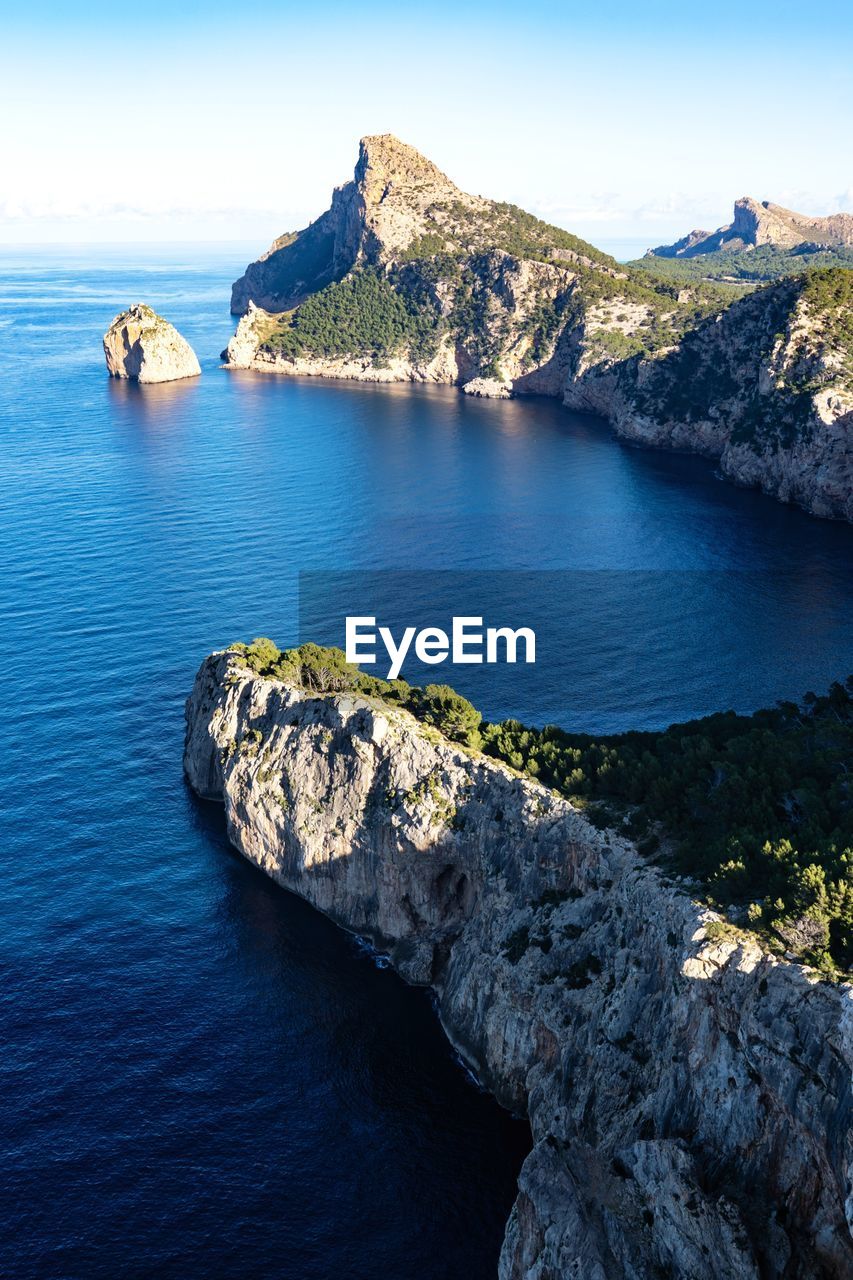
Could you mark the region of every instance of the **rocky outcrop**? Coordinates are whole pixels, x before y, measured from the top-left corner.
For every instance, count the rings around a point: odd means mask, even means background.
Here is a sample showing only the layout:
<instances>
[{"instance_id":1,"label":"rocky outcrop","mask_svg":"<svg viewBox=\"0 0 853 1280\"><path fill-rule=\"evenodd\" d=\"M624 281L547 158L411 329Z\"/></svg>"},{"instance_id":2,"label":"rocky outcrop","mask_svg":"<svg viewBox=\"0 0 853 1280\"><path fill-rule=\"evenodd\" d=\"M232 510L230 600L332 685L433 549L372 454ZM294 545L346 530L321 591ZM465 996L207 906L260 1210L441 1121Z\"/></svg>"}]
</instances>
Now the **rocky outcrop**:
<instances>
[{"instance_id":1,"label":"rocky outcrop","mask_svg":"<svg viewBox=\"0 0 853 1280\"><path fill-rule=\"evenodd\" d=\"M491 378L477 377L464 384L462 390L464 394L478 398L507 399L512 397L512 384L497 378Z\"/></svg>"},{"instance_id":2,"label":"rocky outcrop","mask_svg":"<svg viewBox=\"0 0 853 1280\"><path fill-rule=\"evenodd\" d=\"M787 249L806 244L830 247L853 246L853 214L841 213L824 217L813 217L795 212L767 201L759 202L748 196L735 200L733 221L712 233L696 230L673 244L660 246L648 251L648 256L666 257L690 257L726 250L748 250L767 245Z\"/></svg>"},{"instance_id":3,"label":"rocky outcrop","mask_svg":"<svg viewBox=\"0 0 853 1280\"><path fill-rule=\"evenodd\" d=\"M594 830L567 802L492 761L452 744L402 710L348 695L319 695L255 675L236 651L206 659L187 704L185 773L199 795L224 801L230 839L247 858L347 928L372 937L407 980L433 985L446 1033L502 1103L528 1112L533 1138L501 1254L500 1280L689 1278L839 1280L853 1272L853 1109L853 992L765 954L755 941L726 929L622 839Z\"/></svg>"},{"instance_id":4,"label":"rocky outcrop","mask_svg":"<svg viewBox=\"0 0 853 1280\"><path fill-rule=\"evenodd\" d=\"M111 376L135 380L141 383L157 383L199 376L201 372L197 357L190 346L174 327L147 305L138 303L116 316L104 336L103 343L108 371Z\"/></svg>"},{"instance_id":5,"label":"rocky outcrop","mask_svg":"<svg viewBox=\"0 0 853 1280\"><path fill-rule=\"evenodd\" d=\"M260 346L270 331L274 323L274 317L250 300L238 324L235 334L231 339L222 355L228 366L235 369L247 369L252 367Z\"/></svg>"},{"instance_id":6,"label":"rocky outcrop","mask_svg":"<svg viewBox=\"0 0 853 1280\"><path fill-rule=\"evenodd\" d=\"M280 238L232 287L231 313L243 315L251 301L267 311L280 312L294 308L308 295L341 278L358 263L378 263L391 260L424 235L438 231L443 224L442 210L452 207L476 215L489 203L464 193L429 160L391 134L363 137L353 180L335 189L330 209L303 231Z\"/></svg>"}]
</instances>

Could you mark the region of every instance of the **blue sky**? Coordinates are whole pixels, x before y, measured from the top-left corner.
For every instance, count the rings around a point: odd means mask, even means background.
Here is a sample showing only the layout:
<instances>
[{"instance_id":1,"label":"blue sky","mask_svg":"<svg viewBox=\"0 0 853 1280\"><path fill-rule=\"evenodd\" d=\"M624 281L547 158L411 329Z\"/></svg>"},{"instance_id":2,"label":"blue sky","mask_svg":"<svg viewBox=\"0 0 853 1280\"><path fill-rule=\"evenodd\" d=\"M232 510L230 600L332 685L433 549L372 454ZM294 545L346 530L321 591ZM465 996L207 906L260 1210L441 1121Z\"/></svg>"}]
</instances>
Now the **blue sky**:
<instances>
[{"instance_id":1,"label":"blue sky","mask_svg":"<svg viewBox=\"0 0 853 1280\"><path fill-rule=\"evenodd\" d=\"M727 220L734 197L749 194L818 213L853 207L853 8L839 3L716 4L626 3L429 4L400 9L387 5L193 3L8 5L0 0L0 102L4 123L0 152L0 241L65 240L249 239L261 244L323 211L333 185L350 177L360 134L391 131L421 149L468 190L516 202L598 243L631 236L652 243Z\"/></svg>"}]
</instances>

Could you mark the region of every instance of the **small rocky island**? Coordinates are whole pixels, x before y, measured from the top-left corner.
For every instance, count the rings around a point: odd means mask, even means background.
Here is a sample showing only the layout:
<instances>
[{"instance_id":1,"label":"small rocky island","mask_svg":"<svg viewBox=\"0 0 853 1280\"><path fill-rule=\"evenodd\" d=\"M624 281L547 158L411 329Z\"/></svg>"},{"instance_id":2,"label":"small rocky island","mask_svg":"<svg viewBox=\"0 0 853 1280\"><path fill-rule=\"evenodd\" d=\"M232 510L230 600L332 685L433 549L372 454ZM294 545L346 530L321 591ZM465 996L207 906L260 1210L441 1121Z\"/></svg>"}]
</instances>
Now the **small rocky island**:
<instances>
[{"instance_id":1,"label":"small rocky island","mask_svg":"<svg viewBox=\"0 0 853 1280\"><path fill-rule=\"evenodd\" d=\"M376 695L332 685L299 649L271 669L253 659L255 644L212 654L201 666L186 708L185 774L199 796L224 801L230 839L246 858L350 930L371 937L410 982L432 985L446 1034L501 1102L529 1116L533 1140L504 1238L499 1280L645 1280L665 1276L675 1280L846 1280L853 1272L852 989L771 953L756 936L731 928L622 836L595 827L569 801Z\"/></svg>"},{"instance_id":2,"label":"small rocky island","mask_svg":"<svg viewBox=\"0 0 853 1280\"><path fill-rule=\"evenodd\" d=\"M191 346L173 326L146 304L137 303L115 317L104 336L103 343L108 371L112 377L135 380L141 383L156 383L179 380L199 376L201 372L198 360Z\"/></svg>"}]
</instances>

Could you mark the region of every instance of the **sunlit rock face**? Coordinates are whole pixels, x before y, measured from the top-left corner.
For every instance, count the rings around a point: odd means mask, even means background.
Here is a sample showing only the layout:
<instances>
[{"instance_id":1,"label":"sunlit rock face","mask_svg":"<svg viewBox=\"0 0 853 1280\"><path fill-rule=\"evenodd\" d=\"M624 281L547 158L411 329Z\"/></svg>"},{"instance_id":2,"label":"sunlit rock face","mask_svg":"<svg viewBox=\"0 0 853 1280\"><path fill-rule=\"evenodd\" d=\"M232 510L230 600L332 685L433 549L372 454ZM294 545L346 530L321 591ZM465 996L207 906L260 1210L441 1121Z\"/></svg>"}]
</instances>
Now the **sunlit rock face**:
<instances>
[{"instance_id":1,"label":"sunlit rock face","mask_svg":"<svg viewBox=\"0 0 853 1280\"><path fill-rule=\"evenodd\" d=\"M390 134L362 137L353 178L335 189L330 208L304 230L280 236L232 287L231 313L243 315L251 301L270 312L283 312L297 305L303 298L339 278L359 263L378 264L394 260L423 235L436 232L435 207L456 206L473 216L486 209L489 202L461 191L438 167L412 147Z\"/></svg>"},{"instance_id":2,"label":"sunlit rock face","mask_svg":"<svg viewBox=\"0 0 853 1280\"><path fill-rule=\"evenodd\" d=\"M522 1169L500 1261L500 1280L608 1279L784 1277L788 1280L840 1279L853 1274L851 1088L853 1073L853 996L848 986L831 987L805 968L778 961L745 934L709 939L708 925L717 918L691 900L688 883L670 881L624 840L595 830L569 803L489 759L451 743L400 709L350 695L316 695L254 674L234 651L204 661L187 704L185 773L199 795L223 800L231 839L247 858L346 927L372 937L407 980L433 985L446 1033L502 1102L529 1115L535 1144Z\"/></svg>"},{"instance_id":3,"label":"sunlit rock face","mask_svg":"<svg viewBox=\"0 0 853 1280\"><path fill-rule=\"evenodd\" d=\"M198 360L192 348L174 327L147 305L135 304L115 318L104 336L103 343L107 367L111 376L149 383L172 381L199 376L201 372Z\"/></svg>"}]
</instances>

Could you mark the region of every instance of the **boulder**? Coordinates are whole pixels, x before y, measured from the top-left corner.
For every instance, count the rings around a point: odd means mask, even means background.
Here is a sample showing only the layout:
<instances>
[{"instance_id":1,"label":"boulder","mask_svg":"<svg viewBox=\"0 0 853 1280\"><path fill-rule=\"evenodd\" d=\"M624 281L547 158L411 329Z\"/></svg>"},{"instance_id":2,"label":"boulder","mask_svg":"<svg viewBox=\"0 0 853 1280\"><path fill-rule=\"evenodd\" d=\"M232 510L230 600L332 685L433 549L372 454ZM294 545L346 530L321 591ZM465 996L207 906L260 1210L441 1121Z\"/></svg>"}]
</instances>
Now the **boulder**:
<instances>
[{"instance_id":1,"label":"boulder","mask_svg":"<svg viewBox=\"0 0 853 1280\"><path fill-rule=\"evenodd\" d=\"M462 392L467 395L482 398L509 399L512 395L512 385L498 378L490 377L475 377L463 385Z\"/></svg>"}]
</instances>

